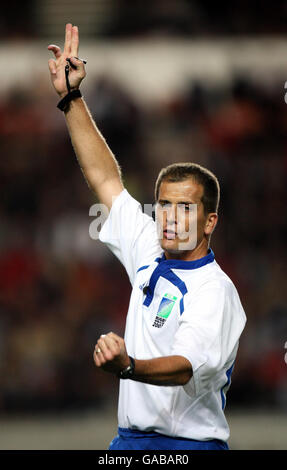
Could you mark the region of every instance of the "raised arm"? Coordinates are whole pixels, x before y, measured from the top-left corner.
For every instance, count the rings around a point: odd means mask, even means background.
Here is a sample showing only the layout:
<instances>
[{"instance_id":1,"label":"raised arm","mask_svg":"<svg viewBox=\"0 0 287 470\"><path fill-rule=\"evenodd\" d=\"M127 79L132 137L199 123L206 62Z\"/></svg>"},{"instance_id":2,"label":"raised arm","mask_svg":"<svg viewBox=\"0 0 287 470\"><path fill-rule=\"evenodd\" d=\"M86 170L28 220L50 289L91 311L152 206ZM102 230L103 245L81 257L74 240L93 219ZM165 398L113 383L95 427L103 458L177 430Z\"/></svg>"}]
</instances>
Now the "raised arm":
<instances>
[{"instance_id":1,"label":"raised arm","mask_svg":"<svg viewBox=\"0 0 287 470\"><path fill-rule=\"evenodd\" d=\"M110 209L114 198L124 189L119 166L113 154L109 148L104 138L99 131L93 119L83 98L75 98L70 103L64 114L74 150L81 168L89 186L96 194L99 200ZM49 59L49 67L52 83L60 98L66 96L68 92L66 82L65 73L66 59L70 58L71 62L75 68L70 67L69 75L69 79L71 90L78 89L82 80L86 75L84 63L78 59L79 39L78 27L68 23L66 27L64 51L55 45L49 45L48 49L54 53L55 59Z\"/></svg>"}]
</instances>

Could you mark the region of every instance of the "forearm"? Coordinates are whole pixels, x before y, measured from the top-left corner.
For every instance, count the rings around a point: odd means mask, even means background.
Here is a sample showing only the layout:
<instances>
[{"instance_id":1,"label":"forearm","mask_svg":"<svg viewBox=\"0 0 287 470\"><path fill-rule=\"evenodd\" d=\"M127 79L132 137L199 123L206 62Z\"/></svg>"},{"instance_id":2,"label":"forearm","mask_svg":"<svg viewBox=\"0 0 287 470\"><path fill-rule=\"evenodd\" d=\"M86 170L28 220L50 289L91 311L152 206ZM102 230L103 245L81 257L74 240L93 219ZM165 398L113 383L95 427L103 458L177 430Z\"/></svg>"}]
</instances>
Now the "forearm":
<instances>
[{"instance_id":1,"label":"forearm","mask_svg":"<svg viewBox=\"0 0 287 470\"><path fill-rule=\"evenodd\" d=\"M123 189L121 178L120 169L115 158L97 127L89 111L87 106L81 97L70 102L70 105L65 114L66 121L73 147L77 157L79 164L90 187L97 195L101 202L111 207L112 201L112 197L116 197Z\"/></svg>"},{"instance_id":2,"label":"forearm","mask_svg":"<svg viewBox=\"0 0 287 470\"><path fill-rule=\"evenodd\" d=\"M175 355L143 360L135 359L134 375L132 376L132 380L154 385L167 386L177 386L184 385L189 381L192 376L192 366L188 359L179 355ZM101 336L96 343L93 357L97 367L101 367L105 371L117 374L126 369L130 361L126 348L124 339L112 332Z\"/></svg>"},{"instance_id":3,"label":"forearm","mask_svg":"<svg viewBox=\"0 0 287 470\"><path fill-rule=\"evenodd\" d=\"M98 129L89 112L87 107L82 98L76 98L70 101L68 108L65 111L65 117L72 142L78 161L90 188L96 193L99 199L106 207L111 208L114 197L118 196L123 189L119 167L112 153ZM79 38L79 34L78 27L68 23L66 26L64 52L58 46L53 44L49 45L48 49L54 53L55 59L49 59L49 67L52 83L60 98L64 98L69 90L77 90L86 75L84 64L82 60L78 58ZM68 63L68 83L67 80L66 69Z\"/></svg>"},{"instance_id":4,"label":"forearm","mask_svg":"<svg viewBox=\"0 0 287 470\"><path fill-rule=\"evenodd\" d=\"M135 359L135 373L132 380L138 381L154 385L169 386L185 385L189 381L192 376L192 368L190 362L182 356L168 356L164 357L156 358L148 360L143 360Z\"/></svg>"}]
</instances>

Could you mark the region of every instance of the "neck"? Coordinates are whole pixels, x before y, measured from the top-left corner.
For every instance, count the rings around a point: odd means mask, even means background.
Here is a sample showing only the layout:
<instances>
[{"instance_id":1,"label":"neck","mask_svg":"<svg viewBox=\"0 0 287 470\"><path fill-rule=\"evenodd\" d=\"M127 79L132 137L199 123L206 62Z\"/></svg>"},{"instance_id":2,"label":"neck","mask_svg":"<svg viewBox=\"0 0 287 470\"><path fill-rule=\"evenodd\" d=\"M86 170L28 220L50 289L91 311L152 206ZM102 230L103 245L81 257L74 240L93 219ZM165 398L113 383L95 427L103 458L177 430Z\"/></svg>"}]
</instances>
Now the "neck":
<instances>
[{"instance_id":1,"label":"neck","mask_svg":"<svg viewBox=\"0 0 287 470\"><path fill-rule=\"evenodd\" d=\"M207 255L209 246L208 240L204 239L192 250L188 251L168 252L165 249L164 253L167 260L175 259L185 261L193 261L201 258Z\"/></svg>"}]
</instances>

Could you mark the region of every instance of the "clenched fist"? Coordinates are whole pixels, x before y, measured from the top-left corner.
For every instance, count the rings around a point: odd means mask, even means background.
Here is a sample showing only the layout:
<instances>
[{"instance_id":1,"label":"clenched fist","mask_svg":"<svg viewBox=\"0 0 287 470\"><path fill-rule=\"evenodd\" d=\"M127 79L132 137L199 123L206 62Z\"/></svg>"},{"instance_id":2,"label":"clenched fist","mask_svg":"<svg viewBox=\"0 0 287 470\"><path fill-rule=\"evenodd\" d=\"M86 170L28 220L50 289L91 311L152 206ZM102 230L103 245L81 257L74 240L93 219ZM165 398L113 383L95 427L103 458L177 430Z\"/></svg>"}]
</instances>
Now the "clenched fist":
<instances>
[{"instance_id":1,"label":"clenched fist","mask_svg":"<svg viewBox=\"0 0 287 470\"><path fill-rule=\"evenodd\" d=\"M117 374L124 369L130 365L130 361L129 357L127 353L124 339L112 332L105 335L101 335L96 344L93 356L96 366L101 368L106 371Z\"/></svg>"},{"instance_id":2,"label":"clenched fist","mask_svg":"<svg viewBox=\"0 0 287 470\"><path fill-rule=\"evenodd\" d=\"M70 59L70 63L75 67L70 66L69 75L69 80L72 91L79 88L81 82L86 75L86 73L83 61L78 59L79 39L79 34L78 27L69 23L66 26L64 50L62 53L59 46L53 44L48 46L48 49L54 53L55 59L50 59L48 63L51 76L51 80L54 87L59 96L62 98L68 93L65 74L65 67L67 64L67 58Z\"/></svg>"}]
</instances>

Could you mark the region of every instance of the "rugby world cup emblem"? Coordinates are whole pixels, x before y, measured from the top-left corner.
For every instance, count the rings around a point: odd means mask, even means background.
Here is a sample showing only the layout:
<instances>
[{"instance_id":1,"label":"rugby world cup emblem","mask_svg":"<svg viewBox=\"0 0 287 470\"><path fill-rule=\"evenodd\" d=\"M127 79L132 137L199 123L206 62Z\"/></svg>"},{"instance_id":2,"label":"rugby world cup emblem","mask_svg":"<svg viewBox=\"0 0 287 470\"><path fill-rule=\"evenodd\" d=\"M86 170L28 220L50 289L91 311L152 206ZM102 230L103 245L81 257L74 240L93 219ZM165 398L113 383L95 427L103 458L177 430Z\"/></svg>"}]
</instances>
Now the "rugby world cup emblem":
<instances>
[{"instance_id":1,"label":"rugby world cup emblem","mask_svg":"<svg viewBox=\"0 0 287 470\"><path fill-rule=\"evenodd\" d=\"M171 313L177 299L177 297L167 293L162 297L156 316L156 317L152 326L159 328L161 328L165 323Z\"/></svg>"}]
</instances>

